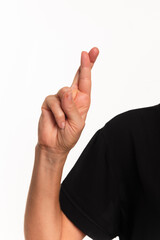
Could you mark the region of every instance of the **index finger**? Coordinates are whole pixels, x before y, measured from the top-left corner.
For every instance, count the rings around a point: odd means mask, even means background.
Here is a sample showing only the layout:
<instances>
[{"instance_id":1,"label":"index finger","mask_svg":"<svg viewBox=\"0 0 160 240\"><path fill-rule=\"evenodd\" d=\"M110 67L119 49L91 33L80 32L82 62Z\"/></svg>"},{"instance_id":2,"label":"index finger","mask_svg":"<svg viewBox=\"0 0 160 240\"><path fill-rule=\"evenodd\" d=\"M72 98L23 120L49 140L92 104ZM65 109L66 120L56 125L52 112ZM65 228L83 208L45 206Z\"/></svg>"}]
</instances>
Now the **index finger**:
<instances>
[{"instance_id":1,"label":"index finger","mask_svg":"<svg viewBox=\"0 0 160 240\"><path fill-rule=\"evenodd\" d=\"M99 53L99 49L95 47L93 48L92 48L88 54L89 58L84 63L82 67L82 56L83 58L82 54L86 54L86 52L84 53L82 51L81 57L81 64L77 71L71 86L73 88L79 89L79 90L88 94L90 94L90 90L89 90L91 86L91 70L94 64ZM86 81L86 85L85 87L85 83ZM89 85L88 87L86 86ZM86 55L85 56L86 58Z\"/></svg>"}]
</instances>

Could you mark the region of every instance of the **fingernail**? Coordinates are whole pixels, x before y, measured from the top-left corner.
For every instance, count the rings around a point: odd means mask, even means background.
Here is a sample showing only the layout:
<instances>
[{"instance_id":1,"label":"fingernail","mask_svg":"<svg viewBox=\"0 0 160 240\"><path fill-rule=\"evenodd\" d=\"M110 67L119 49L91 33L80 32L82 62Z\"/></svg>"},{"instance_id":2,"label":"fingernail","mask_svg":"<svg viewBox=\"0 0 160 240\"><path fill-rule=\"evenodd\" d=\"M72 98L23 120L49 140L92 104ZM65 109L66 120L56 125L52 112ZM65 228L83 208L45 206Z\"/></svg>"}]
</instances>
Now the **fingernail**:
<instances>
[{"instance_id":1,"label":"fingernail","mask_svg":"<svg viewBox=\"0 0 160 240\"><path fill-rule=\"evenodd\" d=\"M65 122L62 122L61 124L61 128L64 129L65 127Z\"/></svg>"}]
</instances>

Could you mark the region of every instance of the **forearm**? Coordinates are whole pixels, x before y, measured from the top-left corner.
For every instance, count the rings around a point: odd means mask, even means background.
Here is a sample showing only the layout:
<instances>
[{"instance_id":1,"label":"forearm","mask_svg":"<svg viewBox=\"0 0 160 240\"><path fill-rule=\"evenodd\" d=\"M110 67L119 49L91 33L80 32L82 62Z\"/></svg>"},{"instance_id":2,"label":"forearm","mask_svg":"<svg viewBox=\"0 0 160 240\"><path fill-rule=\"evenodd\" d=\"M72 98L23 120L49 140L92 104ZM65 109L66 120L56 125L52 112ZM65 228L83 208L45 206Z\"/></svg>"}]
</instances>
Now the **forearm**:
<instances>
[{"instance_id":1,"label":"forearm","mask_svg":"<svg viewBox=\"0 0 160 240\"><path fill-rule=\"evenodd\" d=\"M59 200L59 195L61 179L63 168L67 155L63 156L56 157L47 153L43 152L36 144L35 151L35 159L34 164L30 186L27 200L24 221L24 232L26 240L60 240L61 228L61 210Z\"/></svg>"}]
</instances>

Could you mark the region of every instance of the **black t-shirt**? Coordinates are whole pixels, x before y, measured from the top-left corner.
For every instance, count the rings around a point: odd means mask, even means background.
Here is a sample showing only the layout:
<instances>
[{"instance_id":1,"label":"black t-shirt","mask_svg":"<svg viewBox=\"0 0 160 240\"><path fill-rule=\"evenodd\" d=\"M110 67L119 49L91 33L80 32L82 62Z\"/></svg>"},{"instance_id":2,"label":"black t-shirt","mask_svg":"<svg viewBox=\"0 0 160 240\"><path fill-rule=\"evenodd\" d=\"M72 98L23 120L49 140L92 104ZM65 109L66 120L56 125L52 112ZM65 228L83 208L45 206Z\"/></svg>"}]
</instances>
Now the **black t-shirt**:
<instances>
[{"instance_id":1,"label":"black t-shirt","mask_svg":"<svg viewBox=\"0 0 160 240\"><path fill-rule=\"evenodd\" d=\"M160 240L160 104L147 107L132 109L117 115L110 120L101 128L97 130L82 152L78 159L71 170L61 184L60 193L60 205L63 212L78 228L92 239L97 240L109 240L118 236L121 240Z\"/></svg>"}]
</instances>

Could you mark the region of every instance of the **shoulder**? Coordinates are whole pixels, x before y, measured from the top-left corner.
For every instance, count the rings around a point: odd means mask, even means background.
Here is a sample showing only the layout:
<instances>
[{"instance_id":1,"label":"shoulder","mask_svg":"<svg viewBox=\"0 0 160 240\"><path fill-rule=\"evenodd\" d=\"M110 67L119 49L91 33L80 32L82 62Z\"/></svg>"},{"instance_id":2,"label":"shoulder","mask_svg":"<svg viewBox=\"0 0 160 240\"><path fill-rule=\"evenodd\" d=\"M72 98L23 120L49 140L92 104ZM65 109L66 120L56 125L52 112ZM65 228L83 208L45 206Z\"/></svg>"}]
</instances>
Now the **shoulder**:
<instances>
[{"instance_id":1,"label":"shoulder","mask_svg":"<svg viewBox=\"0 0 160 240\"><path fill-rule=\"evenodd\" d=\"M108 121L106 122L104 126L100 129L103 135L112 137L120 135L121 136L123 136L130 133L134 130L137 129L142 126L143 122L143 119L148 119L147 117L152 115L160 104L152 106L138 108L130 109L126 111L120 113L116 115Z\"/></svg>"}]
</instances>

